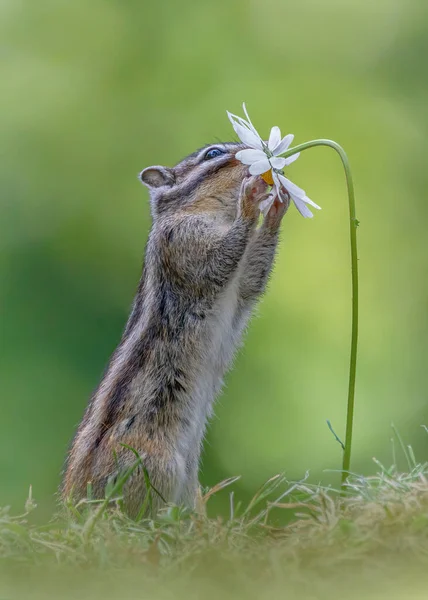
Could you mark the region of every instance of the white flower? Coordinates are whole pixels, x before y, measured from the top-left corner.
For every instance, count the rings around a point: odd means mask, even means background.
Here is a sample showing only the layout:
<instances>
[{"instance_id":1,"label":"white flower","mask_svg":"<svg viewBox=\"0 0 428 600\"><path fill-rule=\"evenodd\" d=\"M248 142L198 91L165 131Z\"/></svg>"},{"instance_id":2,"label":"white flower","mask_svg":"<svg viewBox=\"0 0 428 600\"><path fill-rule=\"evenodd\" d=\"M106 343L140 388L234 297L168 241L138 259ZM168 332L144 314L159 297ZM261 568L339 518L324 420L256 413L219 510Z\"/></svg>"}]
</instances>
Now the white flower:
<instances>
[{"instance_id":1,"label":"white flower","mask_svg":"<svg viewBox=\"0 0 428 600\"><path fill-rule=\"evenodd\" d=\"M267 143L262 139L251 122L244 103L243 108L247 120L227 112L229 118L236 133L240 139L249 148L240 151L236 154L236 158L249 167L249 172L253 175L261 175L266 182L272 186L272 194L264 201L260 205L263 214L267 214L277 195L281 202L285 202L284 193L289 196L303 217L314 217L308 207L308 204L317 209L321 208L307 197L305 191L297 186L284 176L282 169L292 163L300 156L299 152L285 159L279 156L287 151L295 136L290 133L281 139L281 133L279 127L273 126Z\"/></svg>"}]
</instances>

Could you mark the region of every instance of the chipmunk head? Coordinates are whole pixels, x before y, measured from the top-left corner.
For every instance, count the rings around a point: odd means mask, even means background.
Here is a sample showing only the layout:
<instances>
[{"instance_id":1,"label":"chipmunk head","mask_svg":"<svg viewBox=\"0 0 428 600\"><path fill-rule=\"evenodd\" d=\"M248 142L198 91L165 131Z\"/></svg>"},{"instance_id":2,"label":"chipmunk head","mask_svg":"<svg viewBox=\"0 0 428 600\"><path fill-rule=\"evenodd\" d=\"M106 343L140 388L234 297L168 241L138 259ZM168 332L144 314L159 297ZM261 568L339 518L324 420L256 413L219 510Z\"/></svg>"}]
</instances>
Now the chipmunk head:
<instances>
[{"instance_id":1,"label":"chipmunk head","mask_svg":"<svg viewBox=\"0 0 428 600\"><path fill-rule=\"evenodd\" d=\"M220 143L207 146L193 153L172 168L157 166L148 167L141 172L139 176L143 184L149 187L153 219L166 215L172 215L178 211L195 212L209 212L232 220L236 215L238 195L243 178L248 174L248 168L235 159L235 154L246 147L241 143Z\"/></svg>"}]
</instances>

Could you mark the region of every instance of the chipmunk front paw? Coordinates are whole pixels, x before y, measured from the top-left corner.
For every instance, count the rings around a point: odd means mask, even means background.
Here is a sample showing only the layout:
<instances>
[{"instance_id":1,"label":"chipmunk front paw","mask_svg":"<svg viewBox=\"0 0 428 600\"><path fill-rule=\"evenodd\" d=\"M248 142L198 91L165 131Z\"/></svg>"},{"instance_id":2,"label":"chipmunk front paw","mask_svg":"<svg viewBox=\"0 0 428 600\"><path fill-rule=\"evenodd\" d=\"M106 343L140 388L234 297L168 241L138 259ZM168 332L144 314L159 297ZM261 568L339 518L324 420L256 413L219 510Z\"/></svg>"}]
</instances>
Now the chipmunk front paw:
<instances>
[{"instance_id":1,"label":"chipmunk front paw","mask_svg":"<svg viewBox=\"0 0 428 600\"><path fill-rule=\"evenodd\" d=\"M279 228L282 219L289 207L290 203L290 199L288 195L283 193L283 202L276 196L273 203L268 212L265 218L264 222L265 226L272 230L275 230Z\"/></svg>"},{"instance_id":2,"label":"chipmunk front paw","mask_svg":"<svg viewBox=\"0 0 428 600\"><path fill-rule=\"evenodd\" d=\"M239 198L239 206L238 215L250 220L256 222L260 213L259 205L261 201L267 198L268 194L268 186L262 178L258 176L254 176L243 180L241 187Z\"/></svg>"}]
</instances>

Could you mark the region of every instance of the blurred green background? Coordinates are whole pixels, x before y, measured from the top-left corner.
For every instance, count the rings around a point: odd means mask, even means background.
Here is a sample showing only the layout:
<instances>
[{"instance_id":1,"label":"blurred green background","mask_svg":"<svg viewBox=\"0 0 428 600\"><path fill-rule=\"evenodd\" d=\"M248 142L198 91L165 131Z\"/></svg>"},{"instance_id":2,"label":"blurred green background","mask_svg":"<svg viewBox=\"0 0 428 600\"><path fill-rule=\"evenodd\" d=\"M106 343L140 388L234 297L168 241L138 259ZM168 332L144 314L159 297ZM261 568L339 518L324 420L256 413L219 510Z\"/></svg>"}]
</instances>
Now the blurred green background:
<instances>
[{"instance_id":1,"label":"blurred green background","mask_svg":"<svg viewBox=\"0 0 428 600\"><path fill-rule=\"evenodd\" d=\"M147 191L138 182L137 173L150 164L171 165L206 142L234 139L225 110L240 114L244 99L255 124L266 135L273 124L295 134L296 143L324 136L340 142L349 154L356 184L360 263L361 317L353 470L373 472L372 456L391 462L390 425L392 420L420 459L426 459L427 436L421 427L427 420L427 204L428 7L425 0L326 0L197 2L193 1L79 0L2 0L0 4L1 115L0 132L0 287L1 309L0 364L0 504L11 503L20 511L30 483L43 510L52 509L66 451L90 395L120 337L140 274L142 257L150 223ZM243 476L236 495L248 494L273 473L284 470L292 478L300 478L308 468L313 480L337 482L337 476L324 470L341 468L341 451L324 422L330 418L338 434L344 436L350 332L350 278L346 187L340 161L330 149L307 151L286 173L324 209L311 220L303 220L293 207L284 221L281 248L271 284L217 406L205 447L201 479L207 486L235 473Z\"/></svg>"}]
</instances>

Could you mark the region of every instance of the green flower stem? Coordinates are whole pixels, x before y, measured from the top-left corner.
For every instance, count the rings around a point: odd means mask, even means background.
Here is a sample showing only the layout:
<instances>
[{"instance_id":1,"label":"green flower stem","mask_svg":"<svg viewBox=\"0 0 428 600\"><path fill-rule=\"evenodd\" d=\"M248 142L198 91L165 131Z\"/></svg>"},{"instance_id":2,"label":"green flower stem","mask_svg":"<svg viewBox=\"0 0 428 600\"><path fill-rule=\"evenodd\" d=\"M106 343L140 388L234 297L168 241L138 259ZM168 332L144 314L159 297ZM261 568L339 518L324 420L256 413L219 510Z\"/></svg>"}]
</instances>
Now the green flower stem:
<instances>
[{"instance_id":1,"label":"green flower stem","mask_svg":"<svg viewBox=\"0 0 428 600\"><path fill-rule=\"evenodd\" d=\"M358 270L357 241L356 230L359 224L356 218L355 201L353 182L349 162L346 154L342 147L334 141L326 139L319 139L304 143L292 148L282 155L285 158L312 147L319 146L327 146L332 148L339 154L345 171L348 193L350 232L351 260L352 294L352 319L351 342L349 377L347 409L345 444L343 455L342 478L342 490L344 490L345 482L350 469L354 408L355 389L357 354L358 332Z\"/></svg>"}]
</instances>

